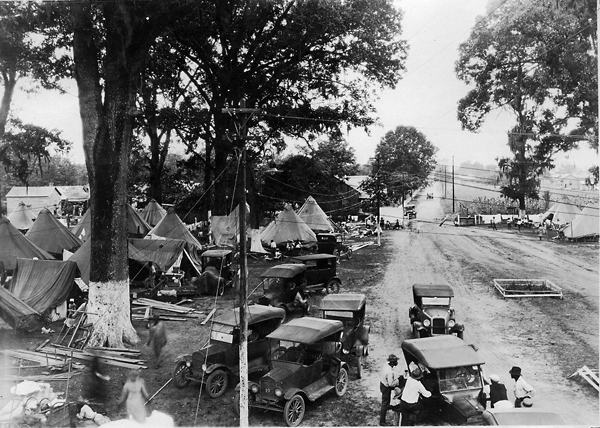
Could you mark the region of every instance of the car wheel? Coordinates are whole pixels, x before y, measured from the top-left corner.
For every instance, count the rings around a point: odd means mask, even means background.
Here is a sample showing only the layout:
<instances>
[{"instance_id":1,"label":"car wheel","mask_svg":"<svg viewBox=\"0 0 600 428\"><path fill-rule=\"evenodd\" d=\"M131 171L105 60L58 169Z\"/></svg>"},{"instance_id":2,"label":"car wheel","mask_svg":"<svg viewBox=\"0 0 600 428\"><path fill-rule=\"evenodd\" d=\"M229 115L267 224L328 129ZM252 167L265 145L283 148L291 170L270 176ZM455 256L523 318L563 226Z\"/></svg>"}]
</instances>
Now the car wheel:
<instances>
[{"instance_id":1,"label":"car wheel","mask_svg":"<svg viewBox=\"0 0 600 428\"><path fill-rule=\"evenodd\" d=\"M361 379L362 377L362 357L357 357L357 379Z\"/></svg>"},{"instance_id":2,"label":"car wheel","mask_svg":"<svg viewBox=\"0 0 600 428\"><path fill-rule=\"evenodd\" d=\"M226 372L220 369L218 369L209 374L206 383L206 391L208 395L212 398L217 398L223 395L228 385L228 376Z\"/></svg>"},{"instance_id":3,"label":"car wheel","mask_svg":"<svg viewBox=\"0 0 600 428\"><path fill-rule=\"evenodd\" d=\"M286 322L288 317L287 308L285 305L281 304L279 307L284 310L284 314L281 320L281 324L285 323Z\"/></svg>"},{"instance_id":4,"label":"car wheel","mask_svg":"<svg viewBox=\"0 0 600 428\"><path fill-rule=\"evenodd\" d=\"M326 285L326 293L329 294L336 294L340 292L340 287L341 283L339 280L335 279L331 279Z\"/></svg>"},{"instance_id":5,"label":"car wheel","mask_svg":"<svg viewBox=\"0 0 600 428\"><path fill-rule=\"evenodd\" d=\"M463 331L459 331L457 332L457 336L459 339L463 339L464 337L464 333Z\"/></svg>"},{"instance_id":6,"label":"car wheel","mask_svg":"<svg viewBox=\"0 0 600 428\"><path fill-rule=\"evenodd\" d=\"M348 373L346 369L342 367L340 370L336 379L335 388L335 392L338 397L342 396L346 393L348 385Z\"/></svg>"},{"instance_id":7,"label":"car wheel","mask_svg":"<svg viewBox=\"0 0 600 428\"><path fill-rule=\"evenodd\" d=\"M284 407L284 412L283 414L286 425L292 427L298 426L302 422L305 412L305 403L303 397L299 395L295 395L288 401L287 401Z\"/></svg>"},{"instance_id":8,"label":"car wheel","mask_svg":"<svg viewBox=\"0 0 600 428\"><path fill-rule=\"evenodd\" d=\"M417 328L413 326L412 331L412 338L415 339L420 337L419 332Z\"/></svg>"},{"instance_id":9,"label":"car wheel","mask_svg":"<svg viewBox=\"0 0 600 428\"><path fill-rule=\"evenodd\" d=\"M369 348L368 344L364 346L363 354L365 357L369 355Z\"/></svg>"},{"instance_id":10,"label":"car wheel","mask_svg":"<svg viewBox=\"0 0 600 428\"><path fill-rule=\"evenodd\" d=\"M335 253L336 259L336 263L339 264L339 262L340 264L341 254L340 250L336 250Z\"/></svg>"},{"instance_id":11,"label":"car wheel","mask_svg":"<svg viewBox=\"0 0 600 428\"><path fill-rule=\"evenodd\" d=\"M185 361L181 361L177 363L173 371L172 377L175 387L180 389L186 387L190 382L190 378L189 378L192 374L190 367L188 367Z\"/></svg>"},{"instance_id":12,"label":"car wheel","mask_svg":"<svg viewBox=\"0 0 600 428\"><path fill-rule=\"evenodd\" d=\"M240 392L238 391L236 391L234 396L233 405L233 409L235 414L239 417L240 413Z\"/></svg>"},{"instance_id":13,"label":"car wheel","mask_svg":"<svg viewBox=\"0 0 600 428\"><path fill-rule=\"evenodd\" d=\"M349 261L351 259L353 254L353 250L349 248L348 248L346 253L346 257Z\"/></svg>"},{"instance_id":14,"label":"car wheel","mask_svg":"<svg viewBox=\"0 0 600 428\"><path fill-rule=\"evenodd\" d=\"M225 286L224 282L220 281L219 280L218 289L218 296L224 296Z\"/></svg>"}]
</instances>

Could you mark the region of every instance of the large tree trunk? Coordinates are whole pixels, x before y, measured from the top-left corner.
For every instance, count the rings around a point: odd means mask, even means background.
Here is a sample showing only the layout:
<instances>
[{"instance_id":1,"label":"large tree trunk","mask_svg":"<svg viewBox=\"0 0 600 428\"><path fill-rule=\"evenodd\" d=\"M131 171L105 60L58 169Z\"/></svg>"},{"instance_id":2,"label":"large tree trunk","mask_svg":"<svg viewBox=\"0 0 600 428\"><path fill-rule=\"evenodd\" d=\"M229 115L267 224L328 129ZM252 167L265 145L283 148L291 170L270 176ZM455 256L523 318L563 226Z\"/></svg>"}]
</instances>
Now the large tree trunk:
<instances>
[{"instance_id":1,"label":"large tree trunk","mask_svg":"<svg viewBox=\"0 0 600 428\"><path fill-rule=\"evenodd\" d=\"M100 49L95 43L91 9L87 3L75 3L71 5L74 27L73 49L83 131L84 150L90 186L91 230L91 255L89 304L90 320L94 326L94 331L88 343L89 346L99 346L122 347L124 342L137 343L138 336L130 321L127 232L127 190L129 153L131 149L132 119L130 113L134 108L143 62L152 40L151 34L145 26L148 21L135 14L133 3L103 3L106 39L103 69L104 92L101 86L101 74L99 68Z\"/></svg>"}]
</instances>

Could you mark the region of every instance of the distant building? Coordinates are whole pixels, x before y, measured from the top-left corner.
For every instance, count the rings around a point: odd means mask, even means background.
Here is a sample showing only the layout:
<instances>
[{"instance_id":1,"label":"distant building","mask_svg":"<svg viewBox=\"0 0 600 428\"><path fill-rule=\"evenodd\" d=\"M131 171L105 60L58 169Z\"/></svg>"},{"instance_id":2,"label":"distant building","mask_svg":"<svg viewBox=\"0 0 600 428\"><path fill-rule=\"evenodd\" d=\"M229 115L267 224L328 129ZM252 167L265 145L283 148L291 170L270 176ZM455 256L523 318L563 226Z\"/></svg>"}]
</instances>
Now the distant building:
<instances>
[{"instance_id":1,"label":"distant building","mask_svg":"<svg viewBox=\"0 0 600 428\"><path fill-rule=\"evenodd\" d=\"M357 175L355 176L349 176L345 177L345 180L347 184L359 192L359 198L362 200L366 200L370 199L369 195L366 193L361 189L360 188L360 184L366 179L370 177L367 175Z\"/></svg>"},{"instance_id":2,"label":"distant building","mask_svg":"<svg viewBox=\"0 0 600 428\"><path fill-rule=\"evenodd\" d=\"M87 208L87 202L89 199L89 186L33 186L29 187L13 186L6 196L7 206L7 213L11 213L22 202L36 215L41 209L46 208L53 212L55 208L59 208L62 203L68 202L85 205Z\"/></svg>"},{"instance_id":3,"label":"distant building","mask_svg":"<svg viewBox=\"0 0 600 428\"><path fill-rule=\"evenodd\" d=\"M586 186L585 181L588 175L581 173L575 172L573 173L558 174L556 175L544 174L541 178L541 186L542 190L547 189L578 190L587 190L588 187Z\"/></svg>"}]
</instances>

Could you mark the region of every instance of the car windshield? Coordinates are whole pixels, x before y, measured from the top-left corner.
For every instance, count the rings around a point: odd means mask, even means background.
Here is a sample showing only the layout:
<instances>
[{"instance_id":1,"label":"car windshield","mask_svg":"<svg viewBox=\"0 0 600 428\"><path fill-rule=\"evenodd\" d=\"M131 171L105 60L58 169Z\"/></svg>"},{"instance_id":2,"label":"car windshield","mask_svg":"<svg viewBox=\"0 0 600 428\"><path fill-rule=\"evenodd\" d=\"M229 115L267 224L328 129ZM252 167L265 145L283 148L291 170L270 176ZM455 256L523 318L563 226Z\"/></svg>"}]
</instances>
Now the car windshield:
<instances>
[{"instance_id":1,"label":"car windshield","mask_svg":"<svg viewBox=\"0 0 600 428\"><path fill-rule=\"evenodd\" d=\"M422 305L425 306L449 306L450 304L450 298L448 297L423 297L422 300Z\"/></svg>"},{"instance_id":2,"label":"car windshield","mask_svg":"<svg viewBox=\"0 0 600 428\"><path fill-rule=\"evenodd\" d=\"M265 290L271 290L282 289L286 281L284 278L265 278L263 282L263 286Z\"/></svg>"},{"instance_id":3,"label":"car windshield","mask_svg":"<svg viewBox=\"0 0 600 428\"><path fill-rule=\"evenodd\" d=\"M234 339L234 327L232 326L216 323L214 323L211 332L211 340L214 340L227 343L233 343Z\"/></svg>"},{"instance_id":4,"label":"car windshield","mask_svg":"<svg viewBox=\"0 0 600 428\"><path fill-rule=\"evenodd\" d=\"M465 366L463 367L443 369L438 371L439 375L439 384L441 393L448 392L452 392L460 390L477 389L482 387L480 372L478 366Z\"/></svg>"}]
</instances>

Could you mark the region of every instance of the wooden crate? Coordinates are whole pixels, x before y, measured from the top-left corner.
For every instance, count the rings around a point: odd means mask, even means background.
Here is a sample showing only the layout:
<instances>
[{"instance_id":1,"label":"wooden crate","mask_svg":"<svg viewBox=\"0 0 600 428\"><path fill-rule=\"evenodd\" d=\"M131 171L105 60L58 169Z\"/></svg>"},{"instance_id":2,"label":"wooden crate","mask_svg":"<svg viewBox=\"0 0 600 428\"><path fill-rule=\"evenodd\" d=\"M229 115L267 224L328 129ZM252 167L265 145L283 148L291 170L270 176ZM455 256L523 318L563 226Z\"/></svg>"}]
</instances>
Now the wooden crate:
<instances>
[{"instance_id":1,"label":"wooden crate","mask_svg":"<svg viewBox=\"0 0 600 428\"><path fill-rule=\"evenodd\" d=\"M550 281L545 279L493 279L493 283L497 290L501 293L504 298L533 297L557 297L562 299L563 297L562 289Z\"/></svg>"}]
</instances>

